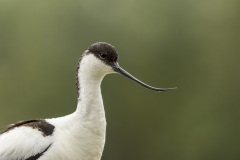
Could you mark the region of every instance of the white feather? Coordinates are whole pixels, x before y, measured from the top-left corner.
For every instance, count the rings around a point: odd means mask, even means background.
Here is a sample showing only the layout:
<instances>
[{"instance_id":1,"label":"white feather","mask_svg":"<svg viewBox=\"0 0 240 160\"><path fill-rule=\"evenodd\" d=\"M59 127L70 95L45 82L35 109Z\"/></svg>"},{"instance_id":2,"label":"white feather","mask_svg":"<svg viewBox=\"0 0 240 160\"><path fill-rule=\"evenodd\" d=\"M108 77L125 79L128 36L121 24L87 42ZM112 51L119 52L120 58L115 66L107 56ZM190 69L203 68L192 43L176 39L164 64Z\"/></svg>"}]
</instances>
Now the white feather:
<instances>
[{"instance_id":1,"label":"white feather","mask_svg":"<svg viewBox=\"0 0 240 160\"><path fill-rule=\"evenodd\" d=\"M48 136L44 137L41 132L36 129L32 129L31 127L21 126L0 135L0 160L16 160L25 159L33 155L35 155L43 151L51 144L53 140L51 136Z\"/></svg>"}]
</instances>

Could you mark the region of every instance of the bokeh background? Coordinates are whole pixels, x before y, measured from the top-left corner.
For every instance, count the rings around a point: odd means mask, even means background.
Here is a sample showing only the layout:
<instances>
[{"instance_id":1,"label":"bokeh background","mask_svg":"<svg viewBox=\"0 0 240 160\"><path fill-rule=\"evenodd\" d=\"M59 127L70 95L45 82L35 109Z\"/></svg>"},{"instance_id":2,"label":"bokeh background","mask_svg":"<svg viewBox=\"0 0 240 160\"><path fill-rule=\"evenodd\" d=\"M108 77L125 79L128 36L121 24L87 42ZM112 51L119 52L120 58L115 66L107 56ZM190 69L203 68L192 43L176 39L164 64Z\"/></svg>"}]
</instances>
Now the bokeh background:
<instances>
[{"instance_id":1,"label":"bokeh background","mask_svg":"<svg viewBox=\"0 0 240 160\"><path fill-rule=\"evenodd\" d=\"M150 91L134 83L119 75L110 75L105 78L102 85L102 89L108 125L106 145L102 160L204 160L240 160L240 84L240 0L145 0L141 1L135 0L40 0L0 0L0 127L21 120L40 118L57 117L72 113L76 109L77 96L75 88L75 72L78 59L86 48L91 44L97 41L105 41L114 45L119 53L121 66L144 82L157 87L178 87L177 90L161 93Z\"/></svg>"}]
</instances>

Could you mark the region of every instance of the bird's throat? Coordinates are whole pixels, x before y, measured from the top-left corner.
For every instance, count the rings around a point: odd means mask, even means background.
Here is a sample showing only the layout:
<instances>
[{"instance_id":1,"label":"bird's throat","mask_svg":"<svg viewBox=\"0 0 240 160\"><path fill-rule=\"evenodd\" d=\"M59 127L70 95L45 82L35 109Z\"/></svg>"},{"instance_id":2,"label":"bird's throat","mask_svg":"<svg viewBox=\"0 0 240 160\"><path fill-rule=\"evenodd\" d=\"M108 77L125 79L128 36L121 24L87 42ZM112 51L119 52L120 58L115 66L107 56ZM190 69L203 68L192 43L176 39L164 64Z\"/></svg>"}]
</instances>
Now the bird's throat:
<instances>
[{"instance_id":1,"label":"bird's throat","mask_svg":"<svg viewBox=\"0 0 240 160\"><path fill-rule=\"evenodd\" d=\"M76 111L78 115L80 115L83 120L94 120L96 121L104 119L105 121L105 114L102 97L101 90L101 84L103 77L99 76L100 77L90 77L94 75L92 75L87 73L86 70L81 70L81 68L80 67L78 76L79 84L78 89L79 87L78 94L79 92L77 109Z\"/></svg>"}]
</instances>

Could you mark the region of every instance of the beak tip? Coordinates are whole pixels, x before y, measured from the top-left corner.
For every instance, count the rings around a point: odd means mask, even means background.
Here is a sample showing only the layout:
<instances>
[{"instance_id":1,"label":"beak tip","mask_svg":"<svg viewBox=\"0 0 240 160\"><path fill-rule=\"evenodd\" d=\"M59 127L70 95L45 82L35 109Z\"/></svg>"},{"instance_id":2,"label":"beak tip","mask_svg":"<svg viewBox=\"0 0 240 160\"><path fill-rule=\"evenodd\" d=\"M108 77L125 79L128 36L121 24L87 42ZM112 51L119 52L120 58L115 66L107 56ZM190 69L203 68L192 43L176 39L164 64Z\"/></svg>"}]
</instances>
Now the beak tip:
<instances>
[{"instance_id":1,"label":"beak tip","mask_svg":"<svg viewBox=\"0 0 240 160\"><path fill-rule=\"evenodd\" d=\"M174 90L178 88L179 87L175 87L171 88L163 88L159 90L158 91L158 92L169 91L170 90Z\"/></svg>"}]
</instances>

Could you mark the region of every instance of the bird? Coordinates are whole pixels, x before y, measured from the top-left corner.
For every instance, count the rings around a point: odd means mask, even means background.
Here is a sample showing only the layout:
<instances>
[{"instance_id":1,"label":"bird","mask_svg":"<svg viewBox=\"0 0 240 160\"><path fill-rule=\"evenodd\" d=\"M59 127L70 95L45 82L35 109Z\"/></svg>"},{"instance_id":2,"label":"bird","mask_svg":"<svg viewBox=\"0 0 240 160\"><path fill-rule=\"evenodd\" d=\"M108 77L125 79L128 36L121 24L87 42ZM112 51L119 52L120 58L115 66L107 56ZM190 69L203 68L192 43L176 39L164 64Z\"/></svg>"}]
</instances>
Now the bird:
<instances>
[{"instance_id":1,"label":"bird","mask_svg":"<svg viewBox=\"0 0 240 160\"><path fill-rule=\"evenodd\" d=\"M158 88L150 86L142 82L120 67L118 60L118 53L114 46L105 42L96 42L91 45L83 53L78 62L77 68L76 83L78 97L76 110L72 113L68 115L56 118L42 119L37 119L18 122L7 127L0 134L0 160L100 160L104 149L106 134L106 121L101 89L101 83L103 79L107 74L118 73L149 89L161 92L175 89L177 88Z\"/></svg>"}]
</instances>

